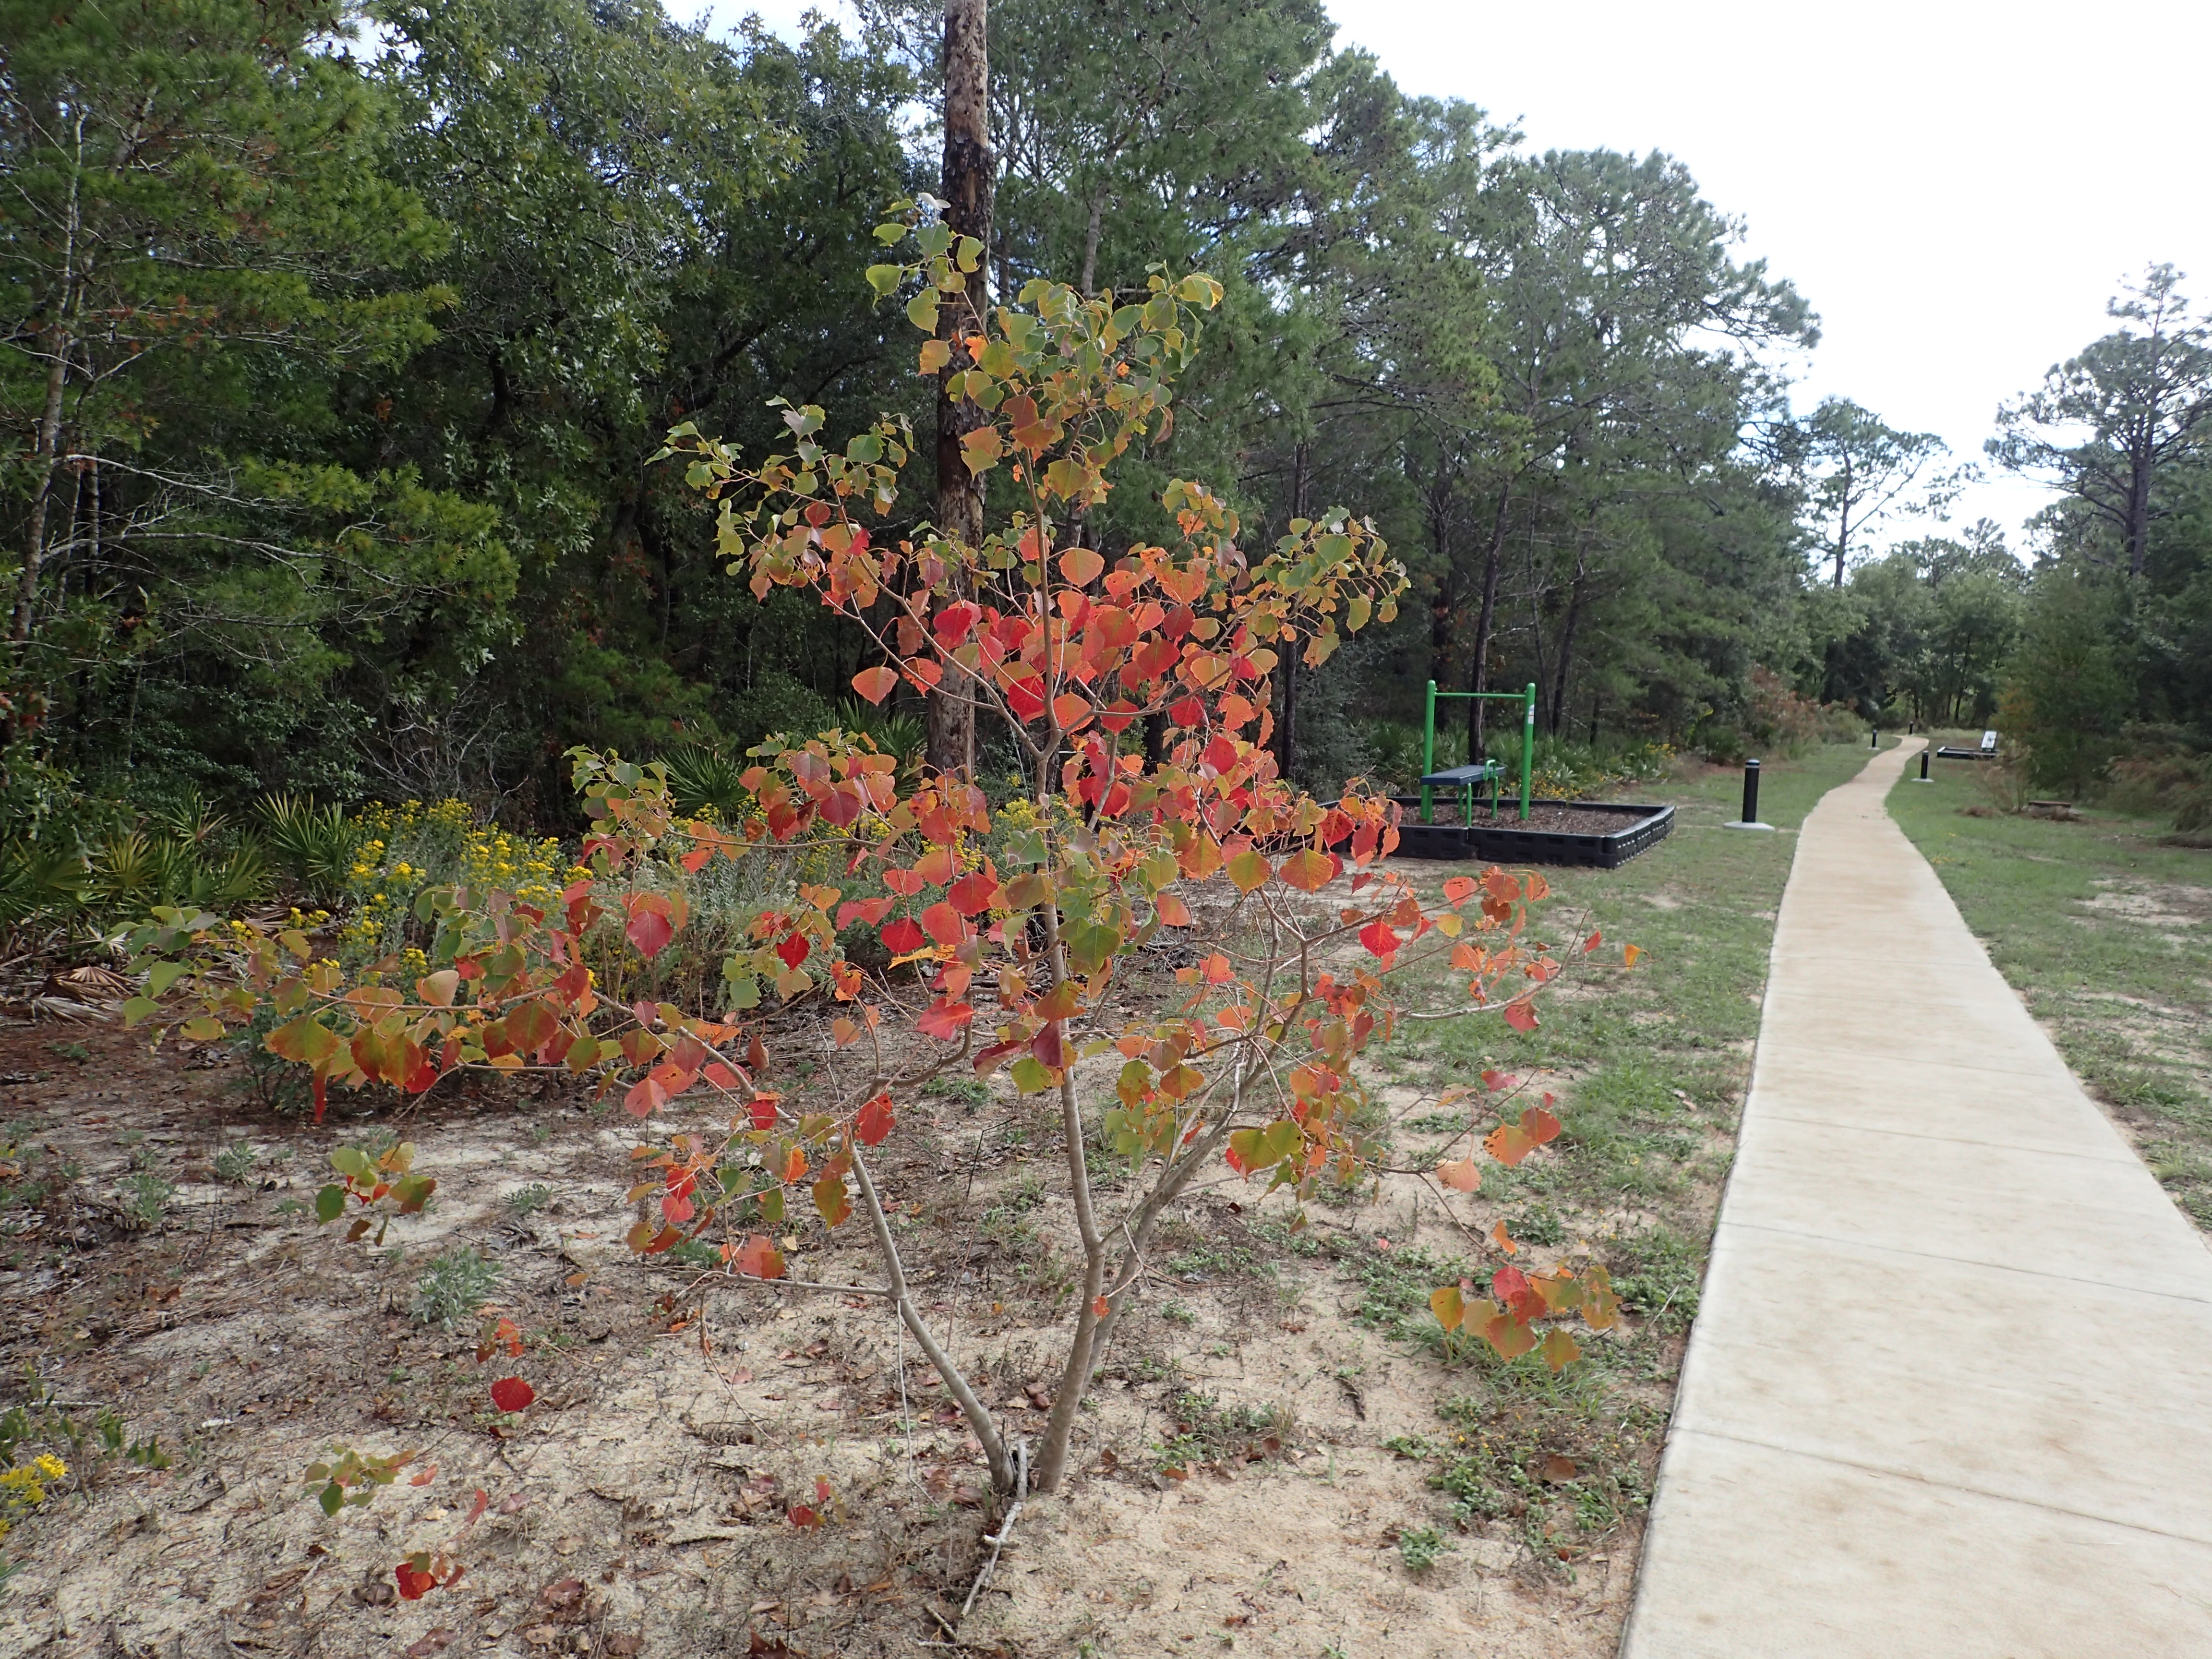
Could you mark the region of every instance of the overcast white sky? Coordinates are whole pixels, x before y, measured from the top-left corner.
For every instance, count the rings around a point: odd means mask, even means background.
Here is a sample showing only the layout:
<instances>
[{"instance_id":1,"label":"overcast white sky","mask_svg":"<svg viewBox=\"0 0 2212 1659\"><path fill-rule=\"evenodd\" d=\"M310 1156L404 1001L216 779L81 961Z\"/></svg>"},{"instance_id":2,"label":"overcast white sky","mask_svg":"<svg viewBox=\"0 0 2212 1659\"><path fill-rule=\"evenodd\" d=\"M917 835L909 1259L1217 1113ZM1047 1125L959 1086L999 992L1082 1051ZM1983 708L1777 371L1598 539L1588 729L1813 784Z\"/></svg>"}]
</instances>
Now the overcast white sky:
<instances>
[{"instance_id":1,"label":"overcast white sky","mask_svg":"<svg viewBox=\"0 0 2212 1659\"><path fill-rule=\"evenodd\" d=\"M2097 5L1930 0L1782 6L1712 0L1585 0L1572 7L1475 0L1330 0L1340 45L1367 47L1408 91L1470 100L1501 120L1519 120L1533 148L1662 149L1686 161L1711 201L1747 223L1747 251L1796 283L1822 318L1823 343L1799 371L1801 410L1828 394L1851 397L1899 427L1938 433L1960 459L1978 459L1997 404L2109 326L2101 309L2123 277L2160 259L2189 271L2191 298L2212 303L2212 207L2204 187L2207 71L2212 62L2212 8L2197 0L2103 0ZM1954 508L1954 523L1987 514L2012 532L2049 497L2032 486L1998 477ZM806 6L787 0L747 6L721 3L720 18L755 10L787 32Z\"/></svg>"}]
</instances>

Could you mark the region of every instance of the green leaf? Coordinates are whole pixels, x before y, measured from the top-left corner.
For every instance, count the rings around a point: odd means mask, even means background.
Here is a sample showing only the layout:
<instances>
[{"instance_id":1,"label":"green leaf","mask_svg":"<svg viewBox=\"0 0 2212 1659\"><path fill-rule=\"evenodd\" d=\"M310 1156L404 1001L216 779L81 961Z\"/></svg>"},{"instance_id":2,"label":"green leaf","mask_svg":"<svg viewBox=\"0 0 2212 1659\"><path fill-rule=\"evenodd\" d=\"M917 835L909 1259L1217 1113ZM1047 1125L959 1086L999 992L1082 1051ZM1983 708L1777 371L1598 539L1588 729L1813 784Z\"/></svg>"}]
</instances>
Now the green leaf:
<instances>
[{"instance_id":1,"label":"green leaf","mask_svg":"<svg viewBox=\"0 0 2212 1659\"><path fill-rule=\"evenodd\" d=\"M934 290L925 290L909 301L906 307L906 313L912 323L923 331L933 334L936 331L939 318L939 299Z\"/></svg>"},{"instance_id":2,"label":"green leaf","mask_svg":"<svg viewBox=\"0 0 2212 1659\"><path fill-rule=\"evenodd\" d=\"M179 962L165 961L155 963L149 971L147 989L148 995L157 998L163 994L175 981L188 971L187 964Z\"/></svg>"},{"instance_id":3,"label":"green leaf","mask_svg":"<svg viewBox=\"0 0 2212 1659\"><path fill-rule=\"evenodd\" d=\"M903 278L904 268L897 264L880 264L869 266L866 274L870 285L879 296L887 297L895 292Z\"/></svg>"},{"instance_id":4,"label":"green leaf","mask_svg":"<svg viewBox=\"0 0 2212 1659\"><path fill-rule=\"evenodd\" d=\"M337 1054L343 1046L339 1038L311 1016L303 1016L270 1032L264 1043L269 1051L283 1059L307 1065L319 1065Z\"/></svg>"},{"instance_id":5,"label":"green leaf","mask_svg":"<svg viewBox=\"0 0 2212 1659\"><path fill-rule=\"evenodd\" d=\"M331 1153L330 1162L337 1173L358 1179L367 1176L372 1166L365 1152L355 1147L341 1147Z\"/></svg>"},{"instance_id":6,"label":"green leaf","mask_svg":"<svg viewBox=\"0 0 2212 1659\"><path fill-rule=\"evenodd\" d=\"M218 1017L210 1015L198 1017L187 1021L180 1027L181 1034L186 1038L198 1042L211 1042L218 1040L224 1036L227 1028Z\"/></svg>"},{"instance_id":7,"label":"green leaf","mask_svg":"<svg viewBox=\"0 0 2212 1659\"><path fill-rule=\"evenodd\" d=\"M146 997L136 996L125 1000L121 1012L125 1027L133 1026L160 1013L159 1004Z\"/></svg>"},{"instance_id":8,"label":"green leaf","mask_svg":"<svg viewBox=\"0 0 2212 1659\"><path fill-rule=\"evenodd\" d=\"M1051 1072L1032 1055L1024 1055L1015 1062L1009 1073L1020 1092L1025 1095L1040 1093L1052 1088L1054 1081Z\"/></svg>"},{"instance_id":9,"label":"green leaf","mask_svg":"<svg viewBox=\"0 0 2212 1659\"><path fill-rule=\"evenodd\" d=\"M326 1224L339 1218L343 1214L345 1200L345 1190L342 1186L332 1184L322 1188L317 1194L315 1209L319 1224Z\"/></svg>"},{"instance_id":10,"label":"green leaf","mask_svg":"<svg viewBox=\"0 0 2212 1659\"><path fill-rule=\"evenodd\" d=\"M319 1506L325 1516L335 1516L344 1504L344 1493L339 1486L333 1482L324 1487L318 1498Z\"/></svg>"}]
</instances>

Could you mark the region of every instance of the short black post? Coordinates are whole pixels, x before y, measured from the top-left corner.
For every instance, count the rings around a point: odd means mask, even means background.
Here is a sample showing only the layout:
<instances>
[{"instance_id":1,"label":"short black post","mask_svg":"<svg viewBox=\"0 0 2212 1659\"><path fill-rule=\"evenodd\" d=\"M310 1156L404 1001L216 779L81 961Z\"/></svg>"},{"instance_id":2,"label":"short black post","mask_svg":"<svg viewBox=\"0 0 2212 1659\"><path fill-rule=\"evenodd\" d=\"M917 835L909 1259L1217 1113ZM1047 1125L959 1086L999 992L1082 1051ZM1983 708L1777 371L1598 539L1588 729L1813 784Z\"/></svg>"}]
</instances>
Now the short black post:
<instances>
[{"instance_id":1,"label":"short black post","mask_svg":"<svg viewBox=\"0 0 2212 1659\"><path fill-rule=\"evenodd\" d=\"M1923 781L1929 781L1929 750L1924 746L1920 754L1919 765L1919 780Z\"/></svg>"},{"instance_id":2,"label":"short black post","mask_svg":"<svg viewBox=\"0 0 2212 1659\"><path fill-rule=\"evenodd\" d=\"M1879 732L1878 728L1870 729L1869 740L1870 749L1879 749Z\"/></svg>"},{"instance_id":3,"label":"short black post","mask_svg":"<svg viewBox=\"0 0 2212 1659\"><path fill-rule=\"evenodd\" d=\"M1759 791L1761 762L1755 758L1747 760L1745 765L1741 823L1756 823L1758 819Z\"/></svg>"}]
</instances>

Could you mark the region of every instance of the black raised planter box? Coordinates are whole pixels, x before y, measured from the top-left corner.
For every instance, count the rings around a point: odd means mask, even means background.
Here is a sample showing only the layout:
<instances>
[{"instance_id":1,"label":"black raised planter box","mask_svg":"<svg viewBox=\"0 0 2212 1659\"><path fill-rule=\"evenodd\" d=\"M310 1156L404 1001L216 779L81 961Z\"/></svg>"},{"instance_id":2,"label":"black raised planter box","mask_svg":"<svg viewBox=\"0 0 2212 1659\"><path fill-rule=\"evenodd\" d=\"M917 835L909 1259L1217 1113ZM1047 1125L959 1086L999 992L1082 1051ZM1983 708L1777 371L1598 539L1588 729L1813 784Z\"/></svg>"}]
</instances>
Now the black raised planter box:
<instances>
[{"instance_id":1,"label":"black raised planter box","mask_svg":"<svg viewBox=\"0 0 2212 1659\"><path fill-rule=\"evenodd\" d=\"M1560 803L1583 811L1619 816L1620 829L1605 832L1548 830L1521 828L1516 822L1500 825L1419 823L1419 796L1397 798L1407 810L1400 827L1398 856L1443 860L1474 860L1489 862L1618 867L1669 834L1676 811L1673 805L1583 801Z\"/></svg>"}]
</instances>

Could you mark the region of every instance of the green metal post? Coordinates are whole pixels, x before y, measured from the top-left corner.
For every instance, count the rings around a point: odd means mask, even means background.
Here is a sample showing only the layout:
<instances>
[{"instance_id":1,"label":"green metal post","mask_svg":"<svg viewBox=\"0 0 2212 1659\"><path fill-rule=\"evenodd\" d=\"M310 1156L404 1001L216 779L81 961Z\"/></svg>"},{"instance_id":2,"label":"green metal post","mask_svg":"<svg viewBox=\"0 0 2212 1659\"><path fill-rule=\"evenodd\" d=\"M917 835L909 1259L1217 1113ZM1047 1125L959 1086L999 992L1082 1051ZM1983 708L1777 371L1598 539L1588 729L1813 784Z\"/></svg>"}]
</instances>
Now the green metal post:
<instances>
[{"instance_id":1,"label":"green metal post","mask_svg":"<svg viewBox=\"0 0 2212 1659\"><path fill-rule=\"evenodd\" d=\"M1437 683L1431 679L1427 682L1425 710L1425 732L1423 775L1425 778L1434 771L1435 729L1434 726ZM1431 787L1424 783L1421 788L1421 820L1424 824L1432 822Z\"/></svg>"},{"instance_id":2,"label":"green metal post","mask_svg":"<svg viewBox=\"0 0 2212 1659\"><path fill-rule=\"evenodd\" d=\"M1530 817L1530 787L1533 747L1535 732L1536 707L1536 685L1530 682L1526 688L1522 762L1521 820L1526 822Z\"/></svg>"}]
</instances>

